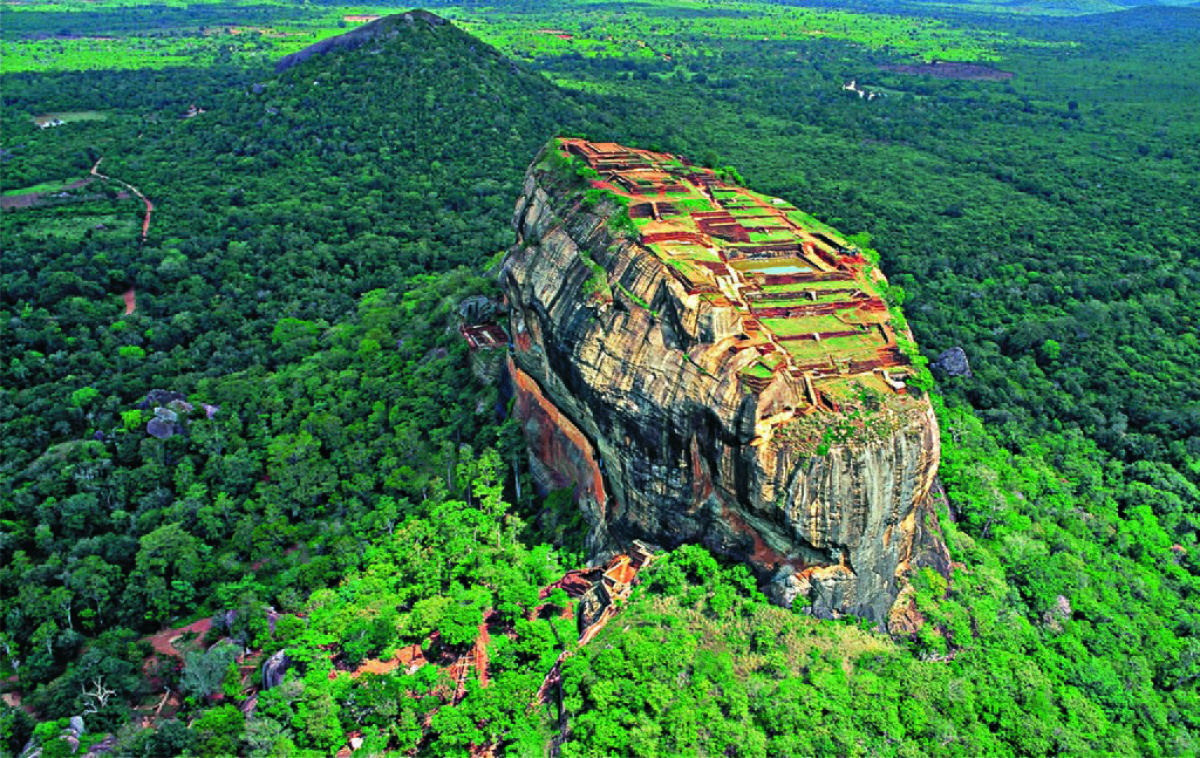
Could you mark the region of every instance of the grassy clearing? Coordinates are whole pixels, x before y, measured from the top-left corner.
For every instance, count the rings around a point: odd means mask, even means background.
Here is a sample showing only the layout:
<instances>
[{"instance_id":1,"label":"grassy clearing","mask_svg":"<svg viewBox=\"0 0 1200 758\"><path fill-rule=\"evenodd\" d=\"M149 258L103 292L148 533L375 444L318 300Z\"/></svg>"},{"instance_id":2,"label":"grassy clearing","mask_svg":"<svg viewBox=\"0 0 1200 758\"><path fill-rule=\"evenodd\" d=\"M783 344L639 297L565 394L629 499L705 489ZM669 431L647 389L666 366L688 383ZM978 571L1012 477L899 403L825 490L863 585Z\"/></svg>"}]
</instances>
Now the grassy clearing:
<instances>
[{"instance_id":1,"label":"grassy clearing","mask_svg":"<svg viewBox=\"0 0 1200 758\"><path fill-rule=\"evenodd\" d=\"M902 97L907 96L912 98L917 101L924 101L930 99L929 96L919 94L905 90L875 85L866 83L859 85L865 87L870 90L881 93L890 97Z\"/></svg>"},{"instance_id":2,"label":"grassy clearing","mask_svg":"<svg viewBox=\"0 0 1200 758\"><path fill-rule=\"evenodd\" d=\"M665 262L678 271L689 281L703 281L708 279L708 273L693 261L685 259L670 258L666 258Z\"/></svg>"},{"instance_id":3,"label":"grassy clearing","mask_svg":"<svg viewBox=\"0 0 1200 758\"><path fill-rule=\"evenodd\" d=\"M116 213L98 213L94 212L55 216L39 220L35 229L27 230L26 234L35 233L39 236L54 237L64 239L80 238L90 230L97 234L130 233L141 227L134 218L126 214Z\"/></svg>"},{"instance_id":4,"label":"grassy clearing","mask_svg":"<svg viewBox=\"0 0 1200 758\"><path fill-rule=\"evenodd\" d=\"M777 216L768 215L766 216L753 217L746 224L753 226L776 227L782 230L786 229L790 230L791 228L784 219Z\"/></svg>"},{"instance_id":5,"label":"grassy clearing","mask_svg":"<svg viewBox=\"0 0 1200 758\"><path fill-rule=\"evenodd\" d=\"M771 369L759 362L755 362L741 371L742 374L751 377L763 379L769 379L773 374Z\"/></svg>"},{"instance_id":6,"label":"grassy clearing","mask_svg":"<svg viewBox=\"0 0 1200 758\"><path fill-rule=\"evenodd\" d=\"M795 240L795 236L792 231L785 228L777 232L749 232L749 236L752 242L768 243L775 242L783 242Z\"/></svg>"},{"instance_id":7,"label":"grassy clearing","mask_svg":"<svg viewBox=\"0 0 1200 758\"><path fill-rule=\"evenodd\" d=\"M707 248L697 245L679 245L660 243L655 243L650 246L664 257L691 259L689 260L720 262L719 256Z\"/></svg>"},{"instance_id":8,"label":"grassy clearing","mask_svg":"<svg viewBox=\"0 0 1200 758\"><path fill-rule=\"evenodd\" d=\"M847 325L832 315L817 315L791 319L769 318L760 320L763 326L780 336L791 336L838 331L848 329Z\"/></svg>"},{"instance_id":9,"label":"grassy clearing","mask_svg":"<svg viewBox=\"0 0 1200 758\"><path fill-rule=\"evenodd\" d=\"M984 14L997 14L1047 16L1065 17L1123 11L1129 9L1129 4L1107 0L1050 0L1050 2L1028 3L1016 3L990 2L986 0L965 0L949 2L943 2L936 0L919 0L913 5L934 9L949 9L955 12L974 12ZM1191 0L1159 0L1153 5L1178 6L1188 6Z\"/></svg>"},{"instance_id":10,"label":"grassy clearing","mask_svg":"<svg viewBox=\"0 0 1200 758\"><path fill-rule=\"evenodd\" d=\"M564 89L568 89L589 94L608 96L615 96L620 95L622 88L618 83L589 80L577 77L550 72L546 72L547 77L557 86Z\"/></svg>"},{"instance_id":11,"label":"grassy clearing","mask_svg":"<svg viewBox=\"0 0 1200 758\"><path fill-rule=\"evenodd\" d=\"M873 355L876 350L882 346L881 341L877 334L867 333L868 334L832 338L821 340L822 345L830 352L836 353L843 357L849 357L853 354L866 353Z\"/></svg>"},{"instance_id":12,"label":"grassy clearing","mask_svg":"<svg viewBox=\"0 0 1200 758\"><path fill-rule=\"evenodd\" d=\"M180 66L210 66L224 62L246 65L271 61L346 30L333 27L279 33L287 36L274 37L258 32L234 33L224 30L214 34L195 32L181 36L133 35L116 38L79 38L8 41L0 42L0 73L109 70L159 69Z\"/></svg>"},{"instance_id":13,"label":"grassy clearing","mask_svg":"<svg viewBox=\"0 0 1200 758\"><path fill-rule=\"evenodd\" d=\"M695 606L687 606L674 597L649 596L638 600L623 620L625 624L660 628L663 615L681 619L683 629L691 630L701 642L700 647L732 656L733 670L744 677L780 662L788 676L804 676L816 654L838 655L843 670L848 673L854 670L854 663L859 657L886 655L897 650L896 644L888 638L853 625L824 623L816 619L765 604L756 605L750 614L723 620L713 618L712 613ZM754 650L753 639L767 635L775 642L770 650ZM603 642L607 637L625 632L621 624L613 624L596 641Z\"/></svg>"},{"instance_id":14,"label":"grassy clearing","mask_svg":"<svg viewBox=\"0 0 1200 758\"><path fill-rule=\"evenodd\" d=\"M329 37L341 34L361 24L360 18L400 12L397 6L302 6L271 0L240 3L224 3L207 0L185 3L173 1L149 3L142 0L101 0L87 3L55 2L3 6L11 28L0 41L0 73L105 70L158 69L179 66L208 66L216 64L261 65ZM165 10L160 15L130 16L133 9L153 4Z\"/></svg>"},{"instance_id":15,"label":"grassy clearing","mask_svg":"<svg viewBox=\"0 0 1200 758\"><path fill-rule=\"evenodd\" d=\"M886 49L910 58L972 61L998 59L1000 46L1016 44L1031 45L1036 43L994 31L958 29L936 19L781 6L760 2L727 2L718 7L686 0L647 0L634 6L612 0L596 2L565 2L553 11L543 11L534 18L490 8L485 11L463 7L441 11L511 56L532 60L579 54L584 57L661 58L710 54L714 43L725 41L786 42L824 38L847 42L874 50ZM570 40L538 30L547 26L566 33Z\"/></svg>"},{"instance_id":16,"label":"grassy clearing","mask_svg":"<svg viewBox=\"0 0 1200 758\"><path fill-rule=\"evenodd\" d=\"M784 300L767 300L759 301L755 304L760 308L767 307L788 307L809 305L813 305L824 302L833 302L841 299L845 296L839 294L820 296L815 300L809 297L791 298Z\"/></svg>"},{"instance_id":17,"label":"grassy clearing","mask_svg":"<svg viewBox=\"0 0 1200 758\"><path fill-rule=\"evenodd\" d=\"M829 359L828 352L820 342L804 340L805 341L790 341L782 344L784 348L796 362L801 365Z\"/></svg>"},{"instance_id":18,"label":"grassy clearing","mask_svg":"<svg viewBox=\"0 0 1200 758\"><path fill-rule=\"evenodd\" d=\"M814 217L800 210L794 210L786 213L789 219L799 226L809 230L823 233L839 240L842 236L832 227L818 220Z\"/></svg>"},{"instance_id":19,"label":"grassy clearing","mask_svg":"<svg viewBox=\"0 0 1200 758\"><path fill-rule=\"evenodd\" d=\"M807 340L786 341L782 346L800 363L807 363L824 359L833 356L839 361L850 360L863 360L875 358L878 350L884 346L879 337L869 334L823 339L819 341Z\"/></svg>"},{"instance_id":20,"label":"grassy clearing","mask_svg":"<svg viewBox=\"0 0 1200 758\"><path fill-rule=\"evenodd\" d=\"M66 179L61 181L45 182L17 189L6 190L1 193L4 197L31 194L52 193L62 191L76 179Z\"/></svg>"},{"instance_id":21,"label":"grassy clearing","mask_svg":"<svg viewBox=\"0 0 1200 758\"><path fill-rule=\"evenodd\" d=\"M701 198L689 198L677 201L674 204L681 210L688 213L705 212L710 212L716 209L709 201Z\"/></svg>"},{"instance_id":22,"label":"grassy clearing","mask_svg":"<svg viewBox=\"0 0 1200 758\"><path fill-rule=\"evenodd\" d=\"M133 236L141 227L135 220L126 214L97 214L60 217L48 220L38 225L38 233L43 236L67 240L80 240L90 231L94 234Z\"/></svg>"},{"instance_id":23,"label":"grassy clearing","mask_svg":"<svg viewBox=\"0 0 1200 758\"><path fill-rule=\"evenodd\" d=\"M837 281L815 281L813 282L807 282L773 285L767 285L762 288L765 293L794 293L817 290L849 289L857 286L855 282Z\"/></svg>"}]
</instances>

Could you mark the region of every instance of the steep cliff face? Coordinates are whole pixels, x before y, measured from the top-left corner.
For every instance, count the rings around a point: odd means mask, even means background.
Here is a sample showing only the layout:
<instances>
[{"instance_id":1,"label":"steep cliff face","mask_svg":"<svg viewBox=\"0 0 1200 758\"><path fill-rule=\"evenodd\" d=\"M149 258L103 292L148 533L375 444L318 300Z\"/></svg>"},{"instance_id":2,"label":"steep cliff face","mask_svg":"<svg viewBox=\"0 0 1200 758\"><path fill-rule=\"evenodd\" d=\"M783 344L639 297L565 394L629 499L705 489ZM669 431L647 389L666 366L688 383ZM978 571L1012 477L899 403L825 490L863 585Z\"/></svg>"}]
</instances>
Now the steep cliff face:
<instances>
[{"instance_id":1,"label":"steep cliff face","mask_svg":"<svg viewBox=\"0 0 1200 758\"><path fill-rule=\"evenodd\" d=\"M751 565L782 605L806 597L818 615L856 614L884 622L911 569L920 563L946 570L948 557L932 522L929 500L939 458L937 425L929 402L908 386L914 371L904 351L908 337L879 297L883 278L861 251L785 202L758 195L671 156L576 140L558 140L541 153L528 173L515 218L519 239L500 274L509 303L513 344L510 367L536 473L544 486L576 485L576 499L590 525L587 546L597 558L627 548L634 538L669 547L692 542Z\"/></svg>"}]
</instances>

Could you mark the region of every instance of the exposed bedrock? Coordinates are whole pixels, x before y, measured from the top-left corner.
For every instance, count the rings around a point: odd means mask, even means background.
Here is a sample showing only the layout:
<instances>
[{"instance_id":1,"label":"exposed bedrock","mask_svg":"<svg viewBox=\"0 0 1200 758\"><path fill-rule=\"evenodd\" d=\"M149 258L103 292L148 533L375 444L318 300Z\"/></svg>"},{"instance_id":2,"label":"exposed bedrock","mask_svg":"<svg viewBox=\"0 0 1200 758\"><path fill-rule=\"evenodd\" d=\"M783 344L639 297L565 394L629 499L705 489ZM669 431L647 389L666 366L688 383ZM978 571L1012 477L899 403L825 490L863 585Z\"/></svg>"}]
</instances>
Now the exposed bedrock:
<instances>
[{"instance_id":1,"label":"exposed bedrock","mask_svg":"<svg viewBox=\"0 0 1200 758\"><path fill-rule=\"evenodd\" d=\"M508 301L514 347L509 365L536 475L543 487L575 486L577 501L590 527L586 546L596 559L627 549L634 538L669 548L691 542L751 566L774 601L786 605L803 595L820 617L852 613L884 624L911 568L923 564L945 571L949 562L929 504L939 458L938 426L929 401L910 396L882 405L867 427L831 441L823 429L849 424L844 415L825 408L784 424L766 423L806 404L803 382L781 372L768 386L747 390L744 369L750 359L730 346L744 330L743 313L689 293L685 283L630 233L615 232L609 222L618 205L605 200L588 210L568 180L541 164L530 169L514 216L519 239L500 273Z\"/></svg>"}]
</instances>

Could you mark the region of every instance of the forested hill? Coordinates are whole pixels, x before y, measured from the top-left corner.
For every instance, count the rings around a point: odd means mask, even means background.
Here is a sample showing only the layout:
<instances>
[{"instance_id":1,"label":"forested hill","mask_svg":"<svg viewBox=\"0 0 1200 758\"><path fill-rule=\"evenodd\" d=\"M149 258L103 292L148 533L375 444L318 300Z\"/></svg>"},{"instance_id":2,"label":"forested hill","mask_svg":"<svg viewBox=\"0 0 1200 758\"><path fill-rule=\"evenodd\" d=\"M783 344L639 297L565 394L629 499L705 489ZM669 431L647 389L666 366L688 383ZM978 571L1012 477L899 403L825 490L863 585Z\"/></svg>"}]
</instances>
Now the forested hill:
<instances>
[{"instance_id":1,"label":"forested hill","mask_svg":"<svg viewBox=\"0 0 1200 758\"><path fill-rule=\"evenodd\" d=\"M105 173L137 185L156 204L147 242L140 248L125 230L90 230L83 238L47 233L42 209L9 217L13 243L4 250L4 302L28 304L17 332L46 358L28 358L17 343L5 342L5 367L27 388L5 403L15 468L53 444L112 424L112 415L164 381L186 393L197 379L279 359L270 340L280 318L302 319L323 327L350 313L361 293L398 284L413 275L470 263L476 269L511 241L510 213L526 161L551 133L580 120L581 108L540 76L527 73L455 27L416 24L379 46L321 57L233 93L195 119L147 125L144 136L105 134L85 151L53 156L56 145L34 134L8 167L58 158L83 176L101 155ZM97 377L93 417L64 418L71 392L80 389L78 377ZM138 309L132 318L120 319L120 293L133 286ZM138 347L147 353L135 362L112 360L122 347ZM102 210L133 214L134 206L113 201Z\"/></svg>"},{"instance_id":2,"label":"forested hill","mask_svg":"<svg viewBox=\"0 0 1200 758\"><path fill-rule=\"evenodd\" d=\"M32 177L47 166L83 177L101 156L103 173L138 187L155 204L147 241L138 245L143 206L117 196L120 186L98 182L69 190L67 199L6 214L2 272L5 337L0 342L0 487L0 591L4 605L0 638L15 663L25 703L50 718L81 712L81 684L101 670L119 694L89 729L115 728L148 690L133 640L175 618L201 618L241 602L298 611L311 590L332 584L360 564L367 547L410 515L465 491L482 448L497 444L496 390L473 375L456 320L459 299L494 289L482 272L511 239L511 210L526 163L548 137L583 120L584 107L453 26L417 22L372 46L319 57L235 90L194 118L98 124L82 146L13 118L7 125L21 137L5 168ZM146 432L155 409L172 397L151 390L175 392L191 400L191 412L174 405L174 435L162 440ZM146 84L169 92L169 78Z\"/></svg>"}]
</instances>

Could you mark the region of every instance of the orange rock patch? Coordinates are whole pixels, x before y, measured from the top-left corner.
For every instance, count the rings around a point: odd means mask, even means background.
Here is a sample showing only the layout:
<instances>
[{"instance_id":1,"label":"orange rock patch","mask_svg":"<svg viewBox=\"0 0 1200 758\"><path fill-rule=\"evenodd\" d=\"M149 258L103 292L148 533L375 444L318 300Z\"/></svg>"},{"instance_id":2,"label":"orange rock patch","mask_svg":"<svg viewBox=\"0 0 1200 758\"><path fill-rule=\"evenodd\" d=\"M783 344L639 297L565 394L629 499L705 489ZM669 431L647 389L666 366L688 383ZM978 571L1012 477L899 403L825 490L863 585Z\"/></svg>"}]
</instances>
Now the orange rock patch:
<instances>
[{"instance_id":1,"label":"orange rock patch","mask_svg":"<svg viewBox=\"0 0 1200 758\"><path fill-rule=\"evenodd\" d=\"M509 356L508 368L516 388L517 412L520 419L536 421L540 432L539 438L531 445L534 453L543 464L563 478L563 484L577 485L576 497L589 496L603 509L607 501L602 473L596 459L593 446L584 433L547 398L535 380L516 365ZM575 462L583 464L581 469Z\"/></svg>"}]
</instances>

